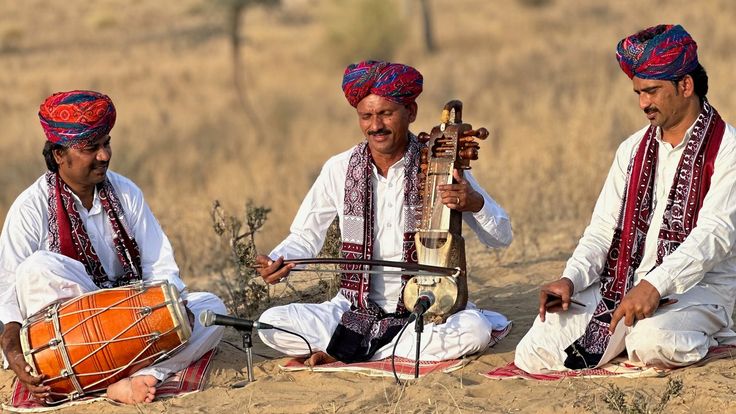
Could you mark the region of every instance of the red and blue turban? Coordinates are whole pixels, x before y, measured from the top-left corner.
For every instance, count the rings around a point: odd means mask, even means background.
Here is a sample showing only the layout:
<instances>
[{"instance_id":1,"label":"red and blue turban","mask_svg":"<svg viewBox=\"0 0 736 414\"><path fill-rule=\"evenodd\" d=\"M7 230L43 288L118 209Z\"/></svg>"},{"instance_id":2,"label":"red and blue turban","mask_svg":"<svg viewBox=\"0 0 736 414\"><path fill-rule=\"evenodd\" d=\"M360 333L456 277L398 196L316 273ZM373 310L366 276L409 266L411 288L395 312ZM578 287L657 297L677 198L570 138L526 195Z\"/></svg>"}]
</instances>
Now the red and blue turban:
<instances>
[{"instance_id":1,"label":"red and blue turban","mask_svg":"<svg viewBox=\"0 0 736 414\"><path fill-rule=\"evenodd\" d=\"M364 98L370 94L375 94L396 103L405 105L414 102L423 89L423 76L414 68L406 65L380 61L373 61L369 60L349 65L345 71L342 83L342 88L349 103L354 107Z\"/></svg>"},{"instance_id":2,"label":"red and blue turban","mask_svg":"<svg viewBox=\"0 0 736 414\"><path fill-rule=\"evenodd\" d=\"M698 67L697 44L681 25L660 25L648 28L621 40L617 47L617 59L623 71L631 78L635 76L644 79L669 80L678 80Z\"/></svg>"},{"instance_id":3,"label":"red and blue turban","mask_svg":"<svg viewBox=\"0 0 736 414\"><path fill-rule=\"evenodd\" d=\"M68 92L59 92L50 96L40 105L39 116L41 124L48 141L67 147L81 147L88 143L108 134L114 125L116 118L116 110L111 100L108 96L92 91L76 90Z\"/></svg>"}]
</instances>

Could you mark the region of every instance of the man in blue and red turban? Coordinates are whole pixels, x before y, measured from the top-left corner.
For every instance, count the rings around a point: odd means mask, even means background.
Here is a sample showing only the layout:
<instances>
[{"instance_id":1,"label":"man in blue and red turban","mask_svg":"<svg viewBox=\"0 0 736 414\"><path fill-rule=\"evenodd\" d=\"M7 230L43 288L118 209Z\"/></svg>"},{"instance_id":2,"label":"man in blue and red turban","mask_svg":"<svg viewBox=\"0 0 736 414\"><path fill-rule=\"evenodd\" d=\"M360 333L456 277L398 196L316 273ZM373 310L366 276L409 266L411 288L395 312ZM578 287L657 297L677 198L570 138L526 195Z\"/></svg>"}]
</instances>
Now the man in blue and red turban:
<instances>
[{"instance_id":1,"label":"man in blue and red turban","mask_svg":"<svg viewBox=\"0 0 736 414\"><path fill-rule=\"evenodd\" d=\"M347 66L342 81L342 88L348 103L356 109L359 125L365 139L354 147L328 160L301 206L291 228L291 234L269 254L256 257L261 275L267 283L277 283L287 277L294 264L284 264L284 259L304 258L317 255L325 239L326 232L335 217L339 217L342 240L341 256L346 259L376 259L416 263L417 255L414 240L422 200L418 175L421 144L408 128L417 116L417 99L423 88L423 77L414 67L382 61L365 61ZM347 362L381 359L391 355L398 331L408 320L410 311L405 308L402 299L403 289L408 279L379 271L375 274L364 273L362 265L348 264L343 267L339 293L332 301L321 304L293 304L271 308L262 314L260 321L302 334L318 352L308 360L312 365L336 359ZM421 356L425 360L450 359L487 349L493 329L505 329L509 323L504 316L494 312L467 309L450 316L445 324L433 324ZM483 243L492 247L505 247L513 239L507 214L466 171L463 178L455 173L456 183L438 186L440 200L450 208L463 212L463 217L476 232ZM264 343L288 355L308 356L309 350L304 344L281 332L258 331ZM414 328L408 328L396 348L396 355L413 359Z\"/></svg>"},{"instance_id":2,"label":"man in blue and red turban","mask_svg":"<svg viewBox=\"0 0 736 414\"><path fill-rule=\"evenodd\" d=\"M590 223L562 274L562 278L541 287L538 319L517 347L515 361L519 368L536 374L550 370L584 369L601 366L625 350L632 362L663 368L686 366L701 361L711 347L734 337L731 318L736 294L736 129L724 122L707 99L708 77L698 60L696 43L681 25L658 25L626 37L618 43L616 56L622 69L632 81L633 89L650 124L629 137L620 145L597 203Z\"/></svg>"},{"instance_id":3,"label":"man in blue and red turban","mask_svg":"<svg viewBox=\"0 0 736 414\"><path fill-rule=\"evenodd\" d=\"M349 65L346 69L343 77L342 88L349 103L355 108L364 97L374 94L396 103L406 105L413 103L422 91L423 87L423 77L416 69L410 66L382 61L369 61Z\"/></svg>"},{"instance_id":4,"label":"man in blue and red turban","mask_svg":"<svg viewBox=\"0 0 736 414\"><path fill-rule=\"evenodd\" d=\"M620 41L617 47L616 56L622 69L630 78L637 77L643 79L678 80L690 73L698 67L697 44L681 25L658 25L641 31L625 38Z\"/></svg>"},{"instance_id":5,"label":"man in blue and red turban","mask_svg":"<svg viewBox=\"0 0 736 414\"><path fill-rule=\"evenodd\" d=\"M1 345L7 364L16 374L21 384L39 400L58 399L60 390L52 388L58 381L42 382L59 373L43 372L36 376L24 357L20 339L21 323L35 314L44 313L48 304L66 300L102 289L122 287L133 283L146 282L165 283L180 292L191 315L209 309L226 312L224 305L215 295L203 292L186 292L169 241L145 201L141 190L129 179L108 170L112 154L110 132L115 123L116 111L110 98L97 92L76 90L51 94L40 106L38 114L46 139L43 153L48 170L17 198L8 212L0 238L0 319L5 327ZM109 398L126 403L151 402L156 396L156 384L195 361L217 344L222 335L222 328L194 325L188 344L173 357L141 369L125 379L116 374L106 390ZM74 374L91 374L83 367ZM98 383L93 389L103 388L106 384ZM108 320L102 315L100 321Z\"/></svg>"}]
</instances>

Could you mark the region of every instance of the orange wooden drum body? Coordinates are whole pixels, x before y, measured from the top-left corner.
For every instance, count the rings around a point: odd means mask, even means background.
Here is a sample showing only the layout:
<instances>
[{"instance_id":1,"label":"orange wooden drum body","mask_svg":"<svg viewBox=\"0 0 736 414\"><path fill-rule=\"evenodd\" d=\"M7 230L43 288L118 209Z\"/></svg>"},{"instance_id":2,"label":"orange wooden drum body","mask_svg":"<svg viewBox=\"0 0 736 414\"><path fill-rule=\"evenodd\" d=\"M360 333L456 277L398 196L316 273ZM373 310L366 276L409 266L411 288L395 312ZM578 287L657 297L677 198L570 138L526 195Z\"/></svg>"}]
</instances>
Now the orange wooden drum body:
<instances>
[{"instance_id":1,"label":"orange wooden drum body","mask_svg":"<svg viewBox=\"0 0 736 414\"><path fill-rule=\"evenodd\" d=\"M36 373L47 375L44 384L51 386L51 400L71 400L86 394L105 390L111 384L140 369L166 358L188 341L191 331L185 308L175 286L163 281L151 284L137 284L122 288L108 289L92 292L64 302L53 304L31 316L25 321L21 330L21 341L26 360Z\"/></svg>"}]
</instances>

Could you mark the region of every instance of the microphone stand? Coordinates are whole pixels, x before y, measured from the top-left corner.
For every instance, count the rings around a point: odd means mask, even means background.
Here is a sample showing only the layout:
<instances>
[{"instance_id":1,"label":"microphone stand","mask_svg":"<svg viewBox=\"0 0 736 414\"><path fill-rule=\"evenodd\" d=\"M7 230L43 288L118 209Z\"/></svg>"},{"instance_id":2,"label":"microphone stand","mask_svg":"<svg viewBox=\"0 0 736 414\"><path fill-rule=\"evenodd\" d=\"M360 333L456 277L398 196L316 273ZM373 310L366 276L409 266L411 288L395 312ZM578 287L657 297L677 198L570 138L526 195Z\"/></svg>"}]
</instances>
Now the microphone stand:
<instances>
[{"instance_id":1,"label":"microphone stand","mask_svg":"<svg viewBox=\"0 0 736 414\"><path fill-rule=\"evenodd\" d=\"M255 380L253 370L252 344L252 330L242 330L242 340L243 346L246 351L246 362L248 374L248 382L254 382Z\"/></svg>"},{"instance_id":2,"label":"microphone stand","mask_svg":"<svg viewBox=\"0 0 736 414\"><path fill-rule=\"evenodd\" d=\"M242 335L242 342L246 355L246 366L248 374L248 382L254 382L255 380L253 370L252 342L252 329L236 328ZM237 388L244 386L241 381L241 385L236 387Z\"/></svg>"},{"instance_id":3,"label":"microphone stand","mask_svg":"<svg viewBox=\"0 0 736 414\"><path fill-rule=\"evenodd\" d=\"M214 325L229 326L234 328L242 334L242 339L243 349L226 341L224 342L246 353L246 359L248 375L248 382L254 382L252 340L252 331L254 327L257 329L272 329L296 336L303 340L307 346L310 356L313 354L311 346L305 337L301 334L265 323L247 320L216 314L210 310L208 310L200 313L199 318L200 323L205 327ZM245 386L241 380L237 385L235 383L230 387L237 388ZM0 321L0 329L3 327Z\"/></svg>"},{"instance_id":4,"label":"microphone stand","mask_svg":"<svg viewBox=\"0 0 736 414\"><path fill-rule=\"evenodd\" d=\"M415 370L414 377L416 380L419 376L419 363L420 353L421 335L423 331L424 325L424 318L421 314L416 317L415 324L416 341L415 348Z\"/></svg>"}]
</instances>

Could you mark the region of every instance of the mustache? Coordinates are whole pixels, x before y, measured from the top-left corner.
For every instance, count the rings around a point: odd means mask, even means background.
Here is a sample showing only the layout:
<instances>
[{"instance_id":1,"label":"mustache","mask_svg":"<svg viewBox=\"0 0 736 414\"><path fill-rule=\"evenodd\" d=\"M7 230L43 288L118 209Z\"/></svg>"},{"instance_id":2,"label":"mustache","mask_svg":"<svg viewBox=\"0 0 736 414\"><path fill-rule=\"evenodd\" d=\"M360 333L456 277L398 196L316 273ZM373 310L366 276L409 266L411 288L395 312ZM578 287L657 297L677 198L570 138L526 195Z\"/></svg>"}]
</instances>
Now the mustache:
<instances>
[{"instance_id":1,"label":"mustache","mask_svg":"<svg viewBox=\"0 0 736 414\"><path fill-rule=\"evenodd\" d=\"M109 162L100 162L102 163L97 163L93 165L93 168L99 168L103 167L107 168L109 166Z\"/></svg>"},{"instance_id":2,"label":"mustache","mask_svg":"<svg viewBox=\"0 0 736 414\"><path fill-rule=\"evenodd\" d=\"M383 128L381 129L380 129L372 131L368 131L367 134L372 136L377 135L387 135L391 133L391 131L387 129Z\"/></svg>"},{"instance_id":3,"label":"mustache","mask_svg":"<svg viewBox=\"0 0 736 414\"><path fill-rule=\"evenodd\" d=\"M648 114L655 112L658 112L658 109L655 107L650 106L650 107L645 108L644 111L647 115Z\"/></svg>"}]
</instances>

